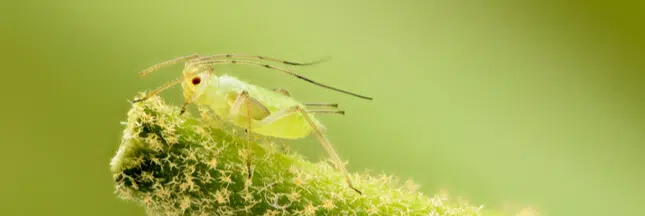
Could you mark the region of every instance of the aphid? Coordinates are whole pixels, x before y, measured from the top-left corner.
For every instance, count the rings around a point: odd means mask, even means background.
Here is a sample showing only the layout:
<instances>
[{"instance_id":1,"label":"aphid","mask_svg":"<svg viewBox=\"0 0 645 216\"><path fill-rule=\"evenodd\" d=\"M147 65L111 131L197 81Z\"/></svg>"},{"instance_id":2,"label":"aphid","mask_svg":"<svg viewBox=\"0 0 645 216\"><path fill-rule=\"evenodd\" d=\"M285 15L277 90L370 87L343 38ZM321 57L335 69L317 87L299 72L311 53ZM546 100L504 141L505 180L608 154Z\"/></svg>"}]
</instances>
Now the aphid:
<instances>
[{"instance_id":1,"label":"aphid","mask_svg":"<svg viewBox=\"0 0 645 216\"><path fill-rule=\"evenodd\" d=\"M136 102L145 100L181 82L185 102L180 112L184 114L187 104L194 104L205 105L213 110L216 115L238 127L246 129L248 140L252 134L285 139L298 139L303 138L313 133L327 152L339 170L344 173L347 184L352 189L361 194L359 190L354 187L343 163L325 134L324 127L312 114L321 113L327 113L344 114L344 111L337 109L338 105L325 103L313 104L302 103L292 98L287 90L280 88L271 90L247 83L229 75L216 75L213 65L230 64L241 64L257 66L279 71L316 85L322 87L364 99L372 100L372 98L360 95L319 83L310 79L284 69L251 60L263 60L296 66L314 65L324 60L307 63L299 63L281 60L269 57L259 56L225 54L208 56L200 56L196 54L177 58L157 64L139 73L141 77L167 66L184 62L183 76L167 83L152 91L143 98L134 101ZM247 166L250 179L252 175L249 146L247 157Z\"/></svg>"}]
</instances>

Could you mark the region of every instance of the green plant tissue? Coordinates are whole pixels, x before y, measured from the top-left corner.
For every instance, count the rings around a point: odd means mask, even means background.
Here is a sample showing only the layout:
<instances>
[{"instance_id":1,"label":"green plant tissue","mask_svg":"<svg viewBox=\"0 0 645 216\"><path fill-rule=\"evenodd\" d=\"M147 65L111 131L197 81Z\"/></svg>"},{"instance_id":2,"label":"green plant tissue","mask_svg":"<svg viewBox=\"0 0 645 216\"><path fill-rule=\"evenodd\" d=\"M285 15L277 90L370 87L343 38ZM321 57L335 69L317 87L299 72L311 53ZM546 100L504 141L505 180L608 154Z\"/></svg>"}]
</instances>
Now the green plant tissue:
<instances>
[{"instance_id":1,"label":"green plant tissue","mask_svg":"<svg viewBox=\"0 0 645 216\"><path fill-rule=\"evenodd\" d=\"M129 113L121 144L110 164L116 193L119 198L134 202L143 207L149 215L489 215L481 205L473 205L462 199L451 198L444 194L427 196L417 190L419 186L411 181L400 182L393 176L382 174L375 175L367 173L350 174L354 184L364 195L359 194L347 187L342 174L326 161L312 163L296 153L282 151L270 142L252 142L253 155L252 164L253 175L249 180L245 160L246 136L214 118L193 117L188 113L179 116L179 107L168 105L157 96L146 101L134 104Z\"/></svg>"}]
</instances>

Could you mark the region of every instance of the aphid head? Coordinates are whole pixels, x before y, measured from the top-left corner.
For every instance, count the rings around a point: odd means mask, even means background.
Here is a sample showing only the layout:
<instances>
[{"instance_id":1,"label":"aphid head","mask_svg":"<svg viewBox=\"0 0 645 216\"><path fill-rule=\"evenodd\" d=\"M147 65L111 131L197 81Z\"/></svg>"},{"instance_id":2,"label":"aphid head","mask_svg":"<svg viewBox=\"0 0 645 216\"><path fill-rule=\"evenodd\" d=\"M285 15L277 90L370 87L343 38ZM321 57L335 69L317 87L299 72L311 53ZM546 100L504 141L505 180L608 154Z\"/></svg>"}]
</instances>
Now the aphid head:
<instances>
[{"instance_id":1,"label":"aphid head","mask_svg":"<svg viewBox=\"0 0 645 216\"><path fill-rule=\"evenodd\" d=\"M214 77L214 69L210 66L192 67L188 66L183 69L183 75L184 79L182 83L183 92L185 100L185 103L192 103L198 99L204 92L210 83L212 77Z\"/></svg>"}]
</instances>

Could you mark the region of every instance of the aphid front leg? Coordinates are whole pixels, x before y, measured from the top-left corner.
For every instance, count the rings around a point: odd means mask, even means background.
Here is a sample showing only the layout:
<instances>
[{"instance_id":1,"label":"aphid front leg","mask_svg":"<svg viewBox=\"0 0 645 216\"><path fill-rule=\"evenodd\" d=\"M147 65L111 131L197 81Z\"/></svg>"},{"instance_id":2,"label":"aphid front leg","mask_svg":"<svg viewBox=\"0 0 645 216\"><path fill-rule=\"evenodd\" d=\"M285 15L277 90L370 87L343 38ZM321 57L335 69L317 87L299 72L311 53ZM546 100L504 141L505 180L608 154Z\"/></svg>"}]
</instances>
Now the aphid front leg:
<instances>
[{"instance_id":1,"label":"aphid front leg","mask_svg":"<svg viewBox=\"0 0 645 216\"><path fill-rule=\"evenodd\" d=\"M179 78L172 81L166 83L150 92L142 98L134 100L133 103L137 103L143 101L144 101L167 89L179 83L183 80L183 78Z\"/></svg>"},{"instance_id":2,"label":"aphid front leg","mask_svg":"<svg viewBox=\"0 0 645 216\"><path fill-rule=\"evenodd\" d=\"M199 55L195 54L180 57L170 60L156 64L140 72L138 76L143 77L153 72L165 67L179 63L185 62L189 61L193 59L199 58ZM179 83L184 79L180 77L161 86L152 91L142 98L133 100L133 104L139 102L146 100L167 89Z\"/></svg>"},{"instance_id":3,"label":"aphid front leg","mask_svg":"<svg viewBox=\"0 0 645 216\"><path fill-rule=\"evenodd\" d=\"M263 119L258 125L259 126L266 124L271 124L271 123L287 116L299 113L302 115L313 129L313 132L323 147L327 152L340 171L344 174L346 182L350 188L357 192L357 193L362 194L362 192L353 186L353 185L344 164L328 139L324 133L322 128L314 122L312 118L309 114L304 108L299 105L295 105L272 114Z\"/></svg>"},{"instance_id":4,"label":"aphid front leg","mask_svg":"<svg viewBox=\"0 0 645 216\"><path fill-rule=\"evenodd\" d=\"M246 159L248 174L248 178L251 178L252 174L251 166L252 160L252 149L250 143L251 142L252 128L251 127L254 119L259 120L263 119L270 114L268 109L257 100L249 96L248 91L241 91L235 98L232 104L229 115L229 119L234 118L241 115L247 117L248 124L246 129L247 135L247 146Z\"/></svg>"}]
</instances>

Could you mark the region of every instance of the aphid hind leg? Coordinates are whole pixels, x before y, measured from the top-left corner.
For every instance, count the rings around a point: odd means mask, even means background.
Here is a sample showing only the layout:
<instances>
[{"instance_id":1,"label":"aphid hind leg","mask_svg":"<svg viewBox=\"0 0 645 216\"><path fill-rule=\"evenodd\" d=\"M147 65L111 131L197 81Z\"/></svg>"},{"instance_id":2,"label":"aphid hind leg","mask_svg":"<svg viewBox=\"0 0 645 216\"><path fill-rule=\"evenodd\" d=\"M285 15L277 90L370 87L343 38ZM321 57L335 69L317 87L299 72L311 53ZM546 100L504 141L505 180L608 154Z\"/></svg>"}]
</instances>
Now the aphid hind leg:
<instances>
[{"instance_id":1,"label":"aphid hind leg","mask_svg":"<svg viewBox=\"0 0 645 216\"><path fill-rule=\"evenodd\" d=\"M335 162L337 166L337 168L341 170L345 176L346 182L350 188L357 192L357 193L362 194L362 192L354 187L347 171L344 164L331 144L331 143L327 138L323 131L313 120L305 110L301 106L297 106L296 110L300 112L315 130L314 132L322 145Z\"/></svg>"},{"instance_id":2,"label":"aphid hind leg","mask_svg":"<svg viewBox=\"0 0 645 216\"><path fill-rule=\"evenodd\" d=\"M344 174L346 182L350 188L357 192L357 193L362 194L362 192L353 186L353 185L344 164L328 139L324 133L322 128L316 124L305 109L299 105L296 105L291 107L281 110L272 114L268 116L259 123L258 126L271 123L285 117L293 114L300 113L314 130L313 132L323 147L327 152L338 169Z\"/></svg>"}]
</instances>

